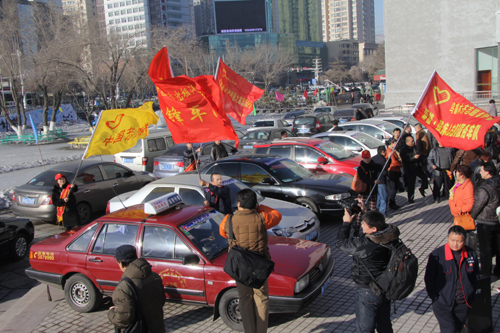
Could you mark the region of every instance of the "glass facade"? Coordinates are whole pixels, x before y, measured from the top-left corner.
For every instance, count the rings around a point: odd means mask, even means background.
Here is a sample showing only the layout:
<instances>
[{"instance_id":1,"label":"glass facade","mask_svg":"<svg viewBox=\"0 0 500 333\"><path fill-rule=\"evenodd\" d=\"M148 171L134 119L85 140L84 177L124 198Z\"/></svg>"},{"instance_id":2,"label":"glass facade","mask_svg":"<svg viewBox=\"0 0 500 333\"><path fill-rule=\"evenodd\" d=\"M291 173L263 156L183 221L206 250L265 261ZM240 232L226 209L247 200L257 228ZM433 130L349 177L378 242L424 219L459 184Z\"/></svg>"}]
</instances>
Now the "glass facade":
<instances>
[{"instance_id":1,"label":"glass facade","mask_svg":"<svg viewBox=\"0 0 500 333\"><path fill-rule=\"evenodd\" d=\"M477 91L498 91L498 45L493 47L483 48L476 50L477 68Z\"/></svg>"},{"instance_id":2,"label":"glass facade","mask_svg":"<svg viewBox=\"0 0 500 333\"><path fill-rule=\"evenodd\" d=\"M291 33L295 35L297 40L312 41L322 41L321 20L321 9L319 0L278 0L279 31L282 33Z\"/></svg>"}]
</instances>

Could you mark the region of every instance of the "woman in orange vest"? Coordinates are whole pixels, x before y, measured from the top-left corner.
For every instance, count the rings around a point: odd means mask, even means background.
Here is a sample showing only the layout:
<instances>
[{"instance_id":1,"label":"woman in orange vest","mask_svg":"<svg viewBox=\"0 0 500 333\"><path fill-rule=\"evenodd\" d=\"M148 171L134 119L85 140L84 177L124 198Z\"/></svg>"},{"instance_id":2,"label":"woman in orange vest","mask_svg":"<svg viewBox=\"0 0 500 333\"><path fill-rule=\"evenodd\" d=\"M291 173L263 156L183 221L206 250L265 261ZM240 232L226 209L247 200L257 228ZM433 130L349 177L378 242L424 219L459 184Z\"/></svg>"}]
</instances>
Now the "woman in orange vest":
<instances>
[{"instance_id":1,"label":"woman in orange vest","mask_svg":"<svg viewBox=\"0 0 500 333\"><path fill-rule=\"evenodd\" d=\"M396 203L395 199L398 189L402 187L400 180L402 163L401 158L397 150L395 150L397 139L395 138L391 138L387 142L388 147L386 153L386 158L390 158L388 157L391 156L391 162L390 166L388 170L388 186L389 206L391 209L396 210L400 208ZM391 155L392 150L395 152Z\"/></svg>"},{"instance_id":2,"label":"woman in orange vest","mask_svg":"<svg viewBox=\"0 0 500 333\"><path fill-rule=\"evenodd\" d=\"M57 183L54 186L52 193L52 202L55 207L56 205L57 213L57 222L58 224L62 223L66 231L81 225L80 217L77 209L76 200L74 193L78 191L77 185L68 183L65 175L59 173L54 177Z\"/></svg>"}]
</instances>

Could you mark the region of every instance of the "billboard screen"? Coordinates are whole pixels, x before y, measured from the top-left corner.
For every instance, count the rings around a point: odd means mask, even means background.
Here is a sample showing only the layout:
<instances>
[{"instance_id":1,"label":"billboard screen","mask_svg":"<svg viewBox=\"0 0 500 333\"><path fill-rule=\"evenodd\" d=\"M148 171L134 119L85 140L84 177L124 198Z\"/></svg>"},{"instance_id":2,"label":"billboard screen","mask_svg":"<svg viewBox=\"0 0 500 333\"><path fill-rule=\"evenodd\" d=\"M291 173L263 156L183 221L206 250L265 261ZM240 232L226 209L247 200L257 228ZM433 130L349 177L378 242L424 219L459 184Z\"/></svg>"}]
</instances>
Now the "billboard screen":
<instances>
[{"instance_id":1,"label":"billboard screen","mask_svg":"<svg viewBox=\"0 0 500 333\"><path fill-rule=\"evenodd\" d=\"M216 25L218 34L233 33L266 32L266 13L265 0L218 0L214 1L215 7Z\"/></svg>"}]
</instances>

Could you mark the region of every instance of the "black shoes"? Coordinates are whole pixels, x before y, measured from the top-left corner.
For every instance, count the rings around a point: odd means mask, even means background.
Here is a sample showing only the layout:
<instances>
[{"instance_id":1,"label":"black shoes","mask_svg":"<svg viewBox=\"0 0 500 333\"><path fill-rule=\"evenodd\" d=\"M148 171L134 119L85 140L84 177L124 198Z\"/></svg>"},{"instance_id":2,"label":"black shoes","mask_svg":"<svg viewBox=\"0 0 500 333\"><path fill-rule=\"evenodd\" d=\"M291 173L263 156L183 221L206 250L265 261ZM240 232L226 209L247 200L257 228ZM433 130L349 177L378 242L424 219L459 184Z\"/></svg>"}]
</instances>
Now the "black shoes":
<instances>
[{"instance_id":1,"label":"black shoes","mask_svg":"<svg viewBox=\"0 0 500 333\"><path fill-rule=\"evenodd\" d=\"M415 201L413 200L409 200L407 201L411 204L415 203Z\"/></svg>"},{"instance_id":2,"label":"black shoes","mask_svg":"<svg viewBox=\"0 0 500 333\"><path fill-rule=\"evenodd\" d=\"M401 207L395 204L391 204L393 205L389 205L390 209L395 210L397 210Z\"/></svg>"},{"instance_id":3,"label":"black shoes","mask_svg":"<svg viewBox=\"0 0 500 333\"><path fill-rule=\"evenodd\" d=\"M439 198L435 200L434 203L436 204L440 203L440 199Z\"/></svg>"},{"instance_id":4,"label":"black shoes","mask_svg":"<svg viewBox=\"0 0 500 333\"><path fill-rule=\"evenodd\" d=\"M421 188L419 190L420 194L421 192L422 197L423 197L427 196L425 194L425 190Z\"/></svg>"}]
</instances>

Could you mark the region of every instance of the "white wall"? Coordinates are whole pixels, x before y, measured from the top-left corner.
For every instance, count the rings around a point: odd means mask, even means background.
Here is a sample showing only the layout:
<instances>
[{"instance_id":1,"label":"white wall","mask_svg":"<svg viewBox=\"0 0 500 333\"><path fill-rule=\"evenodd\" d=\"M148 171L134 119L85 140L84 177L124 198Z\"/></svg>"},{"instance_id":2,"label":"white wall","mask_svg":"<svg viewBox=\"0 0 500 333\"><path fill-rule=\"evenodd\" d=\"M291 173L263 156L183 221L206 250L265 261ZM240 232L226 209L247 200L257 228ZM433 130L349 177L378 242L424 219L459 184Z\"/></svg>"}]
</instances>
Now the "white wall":
<instances>
[{"instance_id":1,"label":"white wall","mask_svg":"<svg viewBox=\"0 0 500 333\"><path fill-rule=\"evenodd\" d=\"M384 5L385 44L387 87L387 92L385 101L387 108L407 103L416 103L434 70L457 92L471 92L476 90L475 83L476 79L475 48L496 46L496 23L495 12L500 9L500 0L483 0L479 1L453 0L421 0L415 1L385 0Z\"/></svg>"}]
</instances>

